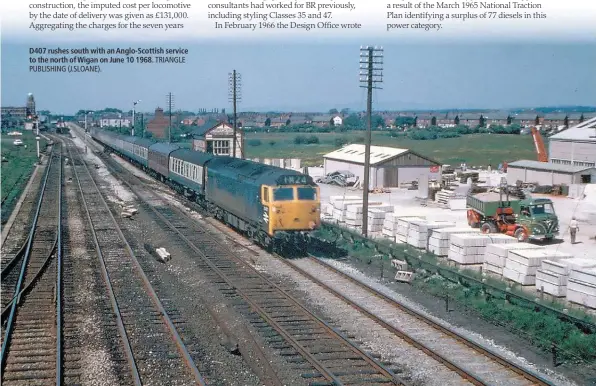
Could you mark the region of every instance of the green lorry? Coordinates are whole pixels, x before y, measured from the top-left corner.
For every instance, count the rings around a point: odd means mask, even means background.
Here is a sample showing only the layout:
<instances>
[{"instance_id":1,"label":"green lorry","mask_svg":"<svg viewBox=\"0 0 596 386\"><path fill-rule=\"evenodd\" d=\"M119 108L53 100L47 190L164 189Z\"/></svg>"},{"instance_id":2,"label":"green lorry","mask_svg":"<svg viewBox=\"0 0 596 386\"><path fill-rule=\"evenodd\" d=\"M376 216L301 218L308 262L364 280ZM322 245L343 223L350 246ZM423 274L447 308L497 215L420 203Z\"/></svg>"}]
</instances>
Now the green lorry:
<instances>
[{"instance_id":1,"label":"green lorry","mask_svg":"<svg viewBox=\"0 0 596 386\"><path fill-rule=\"evenodd\" d=\"M467 212L468 224L475 228L480 228L483 233L503 233L517 238L521 243L530 239L541 240L551 240L559 234L559 222L552 201L546 198L531 198L521 199L501 193L486 192L467 196Z\"/></svg>"}]
</instances>

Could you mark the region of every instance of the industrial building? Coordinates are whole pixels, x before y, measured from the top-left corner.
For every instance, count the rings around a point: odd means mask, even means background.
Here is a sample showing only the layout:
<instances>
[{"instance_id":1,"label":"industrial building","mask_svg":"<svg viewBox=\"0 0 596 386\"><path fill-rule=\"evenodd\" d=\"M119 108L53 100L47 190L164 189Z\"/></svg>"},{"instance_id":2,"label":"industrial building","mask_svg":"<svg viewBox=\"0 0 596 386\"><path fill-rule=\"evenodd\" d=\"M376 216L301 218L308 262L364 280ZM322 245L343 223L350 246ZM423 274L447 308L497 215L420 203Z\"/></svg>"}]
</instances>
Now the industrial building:
<instances>
[{"instance_id":1,"label":"industrial building","mask_svg":"<svg viewBox=\"0 0 596 386\"><path fill-rule=\"evenodd\" d=\"M441 164L435 161L406 149L388 147L370 146L370 181L369 188L398 187L402 184L417 181L424 176L430 179L438 179L440 176ZM354 174L360 181L364 182L365 145L357 144L351 144L324 155L324 170L325 174L337 171L348 171Z\"/></svg>"},{"instance_id":2,"label":"industrial building","mask_svg":"<svg viewBox=\"0 0 596 386\"><path fill-rule=\"evenodd\" d=\"M595 117L571 127L554 135L549 138L549 161L556 164L578 166L592 167L596 166L596 117Z\"/></svg>"},{"instance_id":3,"label":"industrial building","mask_svg":"<svg viewBox=\"0 0 596 386\"><path fill-rule=\"evenodd\" d=\"M530 160L520 160L508 164L507 175L508 184L513 185L519 180L529 183L536 183L543 186L582 184L592 183L596 182L596 168L592 166L578 166Z\"/></svg>"}]
</instances>

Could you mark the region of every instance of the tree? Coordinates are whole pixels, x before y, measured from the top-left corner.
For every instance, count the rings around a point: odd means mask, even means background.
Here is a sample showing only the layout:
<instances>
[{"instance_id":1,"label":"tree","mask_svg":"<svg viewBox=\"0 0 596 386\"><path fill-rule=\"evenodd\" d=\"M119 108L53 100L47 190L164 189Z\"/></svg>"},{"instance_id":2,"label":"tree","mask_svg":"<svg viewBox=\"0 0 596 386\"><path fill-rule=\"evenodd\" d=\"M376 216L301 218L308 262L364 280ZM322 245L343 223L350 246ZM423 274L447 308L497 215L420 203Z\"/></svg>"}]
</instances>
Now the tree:
<instances>
[{"instance_id":1,"label":"tree","mask_svg":"<svg viewBox=\"0 0 596 386\"><path fill-rule=\"evenodd\" d=\"M512 119L511 115L508 115L506 124L509 125L513 124L512 123L513 117Z\"/></svg>"},{"instance_id":2,"label":"tree","mask_svg":"<svg viewBox=\"0 0 596 386\"><path fill-rule=\"evenodd\" d=\"M352 129L359 130L364 128L364 124L361 118L356 114L352 114L350 115L344 119L343 124L347 129Z\"/></svg>"},{"instance_id":3,"label":"tree","mask_svg":"<svg viewBox=\"0 0 596 386\"><path fill-rule=\"evenodd\" d=\"M485 127L486 123L486 119L482 114L479 119L479 126L481 127Z\"/></svg>"},{"instance_id":4,"label":"tree","mask_svg":"<svg viewBox=\"0 0 596 386\"><path fill-rule=\"evenodd\" d=\"M288 118L285 124L286 126L290 126L291 124L291 120L289 119Z\"/></svg>"},{"instance_id":5,"label":"tree","mask_svg":"<svg viewBox=\"0 0 596 386\"><path fill-rule=\"evenodd\" d=\"M582 113L579 119L579 123L581 123L585 120L584 115L583 113Z\"/></svg>"},{"instance_id":6,"label":"tree","mask_svg":"<svg viewBox=\"0 0 596 386\"><path fill-rule=\"evenodd\" d=\"M457 127L460 123L460 119L458 115L457 114L454 120L454 123Z\"/></svg>"},{"instance_id":7,"label":"tree","mask_svg":"<svg viewBox=\"0 0 596 386\"><path fill-rule=\"evenodd\" d=\"M565 116L564 120L564 124L565 128L568 128L569 126L569 117L567 116Z\"/></svg>"},{"instance_id":8,"label":"tree","mask_svg":"<svg viewBox=\"0 0 596 386\"><path fill-rule=\"evenodd\" d=\"M395 120L395 126L400 127L407 127L414 126L415 122L415 118L413 117L397 117Z\"/></svg>"},{"instance_id":9,"label":"tree","mask_svg":"<svg viewBox=\"0 0 596 386\"><path fill-rule=\"evenodd\" d=\"M329 126L332 127L336 126L335 125L334 120L334 118L332 117L329 122Z\"/></svg>"},{"instance_id":10,"label":"tree","mask_svg":"<svg viewBox=\"0 0 596 386\"><path fill-rule=\"evenodd\" d=\"M345 116L350 114L350 109L348 108L343 108L340 113L341 113L341 115Z\"/></svg>"},{"instance_id":11,"label":"tree","mask_svg":"<svg viewBox=\"0 0 596 386\"><path fill-rule=\"evenodd\" d=\"M266 119L264 124L266 127L270 127L271 123L271 119L269 117L267 118Z\"/></svg>"},{"instance_id":12,"label":"tree","mask_svg":"<svg viewBox=\"0 0 596 386\"><path fill-rule=\"evenodd\" d=\"M338 114L338 110L334 108L329 110L329 114Z\"/></svg>"},{"instance_id":13,"label":"tree","mask_svg":"<svg viewBox=\"0 0 596 386\"><path fill-rule=\"evenodd\" d=\"M535 125L540 125L540 119L538 115L536 116L534 122L535 120Z\"/></svg>"},{"instance_id":14,"label":"tree","mask_svg":"<svg viewBox=\"0 0 596 386\"><path fill-rule=\"evenodd\" d=\"M371 119L371 126L373 129L376 128L381 128L385 127L385 121L383 117L379 115L373 115Z\"/></svg>"},{"instance_id":15,"label":"tree","mask_svg":"<svg viewBox=\"0 0 596 386\"><path fill-rule=\"evenodd\" d=\"M431 119L431 126L437 126L437 120L436 116L433 116Z\"/></svg>"}]
</instances>

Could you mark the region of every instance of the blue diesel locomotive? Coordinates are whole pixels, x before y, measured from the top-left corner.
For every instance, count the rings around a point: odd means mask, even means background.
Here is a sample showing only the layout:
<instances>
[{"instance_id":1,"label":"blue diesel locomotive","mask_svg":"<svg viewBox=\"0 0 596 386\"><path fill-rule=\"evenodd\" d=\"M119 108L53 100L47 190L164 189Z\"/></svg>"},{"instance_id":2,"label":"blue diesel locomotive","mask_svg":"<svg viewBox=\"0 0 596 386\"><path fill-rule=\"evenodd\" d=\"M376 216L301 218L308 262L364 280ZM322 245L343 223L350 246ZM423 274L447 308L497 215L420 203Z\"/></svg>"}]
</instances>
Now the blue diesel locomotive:
<instances>
[{"instance_id":1,"label":"blue diesel locomotive","mask_svg":"<svg viewBox=\"0 0 596 386\"><path fill-rule=\"evenodd\" d=\"M214 217L242 232L254 241L268 249L283 252L303 253L309 233L320 227L320 192L318 187L310 176L299 172L246 160L225 156L217 156L207 153L182 148L175 144L160 143L147 139L122 135L97 129L91 129L91 137L103 145L106 150L116 153L146 172L202 206Z\"/></svg>"}]
</instances>

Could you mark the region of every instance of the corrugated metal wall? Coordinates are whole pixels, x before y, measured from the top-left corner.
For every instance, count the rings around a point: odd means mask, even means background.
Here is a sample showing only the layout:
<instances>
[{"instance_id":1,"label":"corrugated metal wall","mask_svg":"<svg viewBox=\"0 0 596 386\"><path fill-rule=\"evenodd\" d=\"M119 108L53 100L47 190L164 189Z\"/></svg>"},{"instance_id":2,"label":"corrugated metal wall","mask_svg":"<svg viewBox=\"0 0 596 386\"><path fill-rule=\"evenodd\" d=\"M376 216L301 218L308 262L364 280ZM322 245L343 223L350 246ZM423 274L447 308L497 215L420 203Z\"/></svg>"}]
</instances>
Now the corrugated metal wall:
<instances>
[{"instance_id":1,"label":"corrugated metal wall","mask_svg":"<svg viewBox=\"0 0 596 386\"><path fill-rule=\"evenodd\" d=\"M556 185L565 184L569 185L574 183L574 176L570 174L566 174L547 171L540 171L509 166L507 170L507 178L508 184L514 185L518 179L519 180L529 183L537 183L540 185Z\"/></svg>"},{"instance_id":2,"label":"corrugated metal wall","mask_svg":"<svg viewBox=\"0 0 596 386\"><path fill-rule=\"evenodd\" d=\"M585 162L591 162L596 163L596 142L589 143L577 142L571 142L555 140L550 140L549 145L549 159L555 159Z\"/></svg>"}]
</instances>

